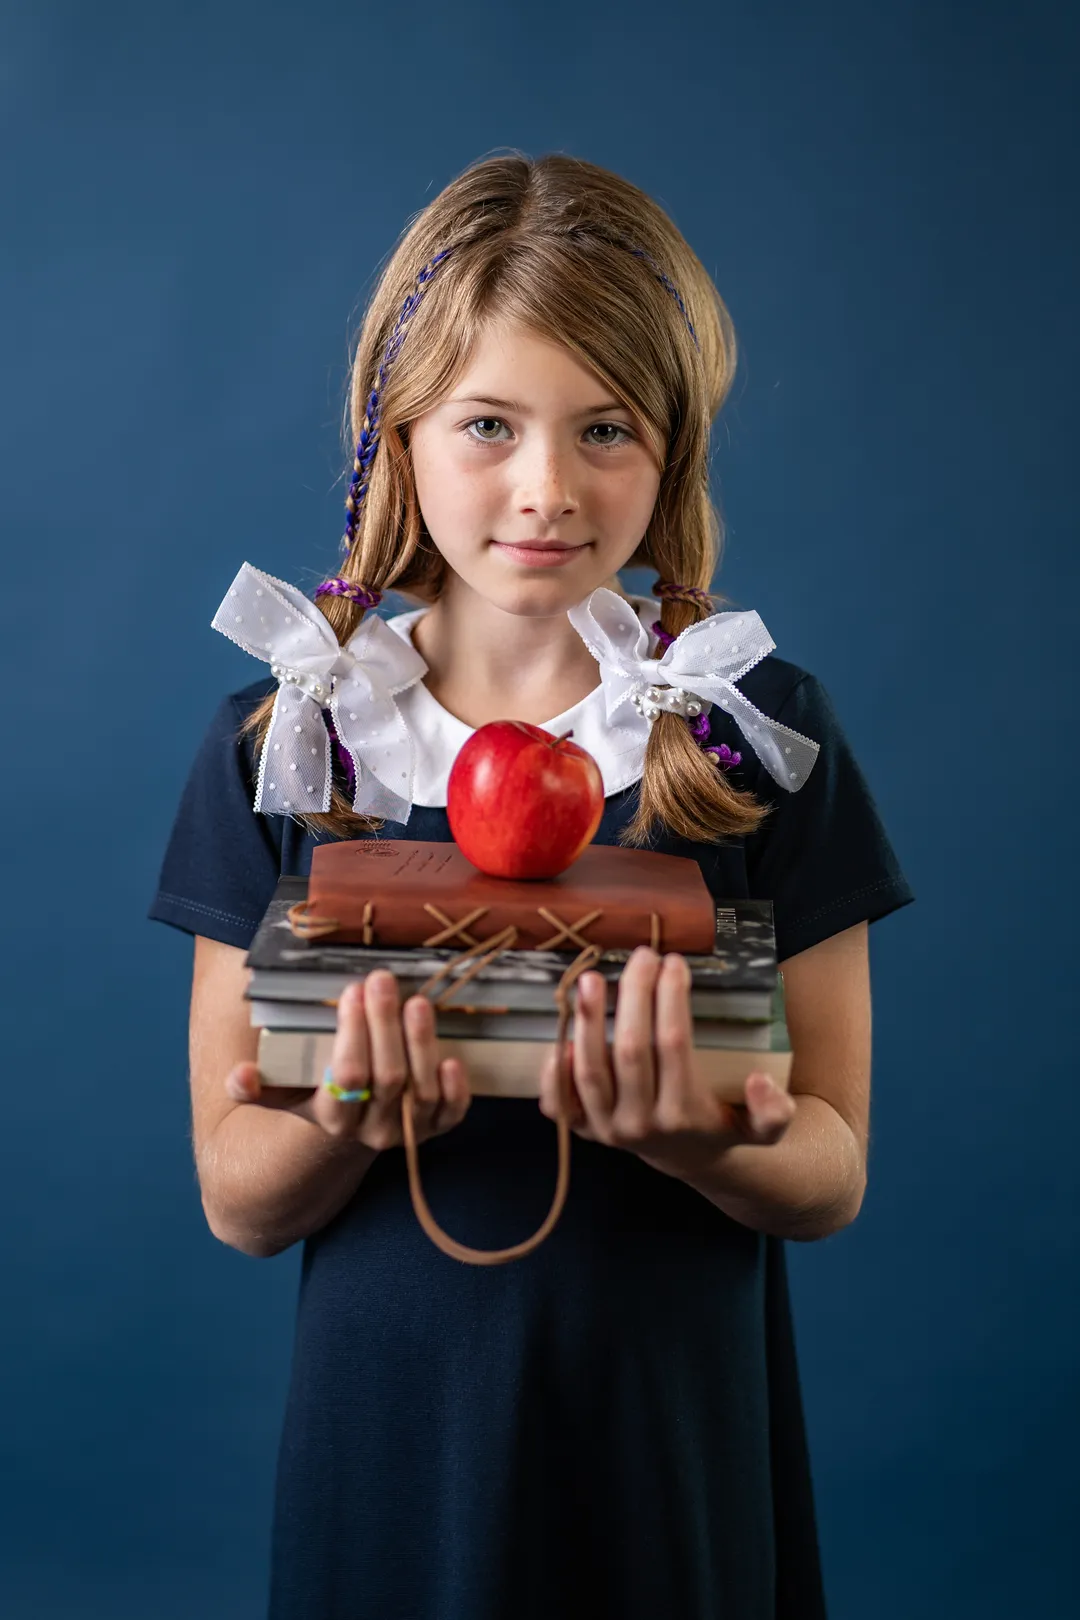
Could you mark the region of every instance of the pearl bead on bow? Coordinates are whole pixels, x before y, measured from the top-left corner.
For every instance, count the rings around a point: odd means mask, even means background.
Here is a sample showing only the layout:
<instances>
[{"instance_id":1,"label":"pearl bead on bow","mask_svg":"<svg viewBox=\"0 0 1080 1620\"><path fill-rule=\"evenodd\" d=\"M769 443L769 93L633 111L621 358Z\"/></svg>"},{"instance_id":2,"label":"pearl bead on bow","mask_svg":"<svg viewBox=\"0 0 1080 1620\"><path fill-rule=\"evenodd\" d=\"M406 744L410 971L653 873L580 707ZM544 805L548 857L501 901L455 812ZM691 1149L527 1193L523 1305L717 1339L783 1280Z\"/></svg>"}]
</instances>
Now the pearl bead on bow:
<instances>
[{"instance_id":1,"label":"pearl bead on bow","mask_svg":"<svg viewBox=\"0 0 1080 1620\"><path fill-rule=\"evenodd\" d=\"M690 693L680 688L650 686L643 692L637 690L632 693L631 701L637 712L650 721L655 720L661 712L675 713L685 718L696 718L702 713L702 704Z\"/></svg>"}]
</instances>

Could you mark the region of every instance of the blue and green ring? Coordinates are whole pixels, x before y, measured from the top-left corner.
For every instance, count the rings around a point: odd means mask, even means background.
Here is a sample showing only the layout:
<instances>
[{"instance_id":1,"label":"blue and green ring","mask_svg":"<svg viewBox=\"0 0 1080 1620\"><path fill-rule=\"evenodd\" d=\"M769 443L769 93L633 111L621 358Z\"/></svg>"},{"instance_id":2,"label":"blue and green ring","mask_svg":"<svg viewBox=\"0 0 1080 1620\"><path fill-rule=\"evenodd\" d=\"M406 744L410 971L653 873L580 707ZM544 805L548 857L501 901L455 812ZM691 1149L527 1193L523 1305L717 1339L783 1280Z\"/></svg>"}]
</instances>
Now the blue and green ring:
<instances>
[{"instance_id":1,"label":"blue and green ring","mask_svg":"<svg viewBox=\"0 0 1080 1620\"><path fill-rule=\"evenodd\" d=\"M324 1070L322 1085L335 1099L345 1102L365 1102L371 1100L372 1094L370 1087L359 1089L350 1090L340 1087L333 1079L331 1067L328 1065Z\"/></svg>"}]
</instances>

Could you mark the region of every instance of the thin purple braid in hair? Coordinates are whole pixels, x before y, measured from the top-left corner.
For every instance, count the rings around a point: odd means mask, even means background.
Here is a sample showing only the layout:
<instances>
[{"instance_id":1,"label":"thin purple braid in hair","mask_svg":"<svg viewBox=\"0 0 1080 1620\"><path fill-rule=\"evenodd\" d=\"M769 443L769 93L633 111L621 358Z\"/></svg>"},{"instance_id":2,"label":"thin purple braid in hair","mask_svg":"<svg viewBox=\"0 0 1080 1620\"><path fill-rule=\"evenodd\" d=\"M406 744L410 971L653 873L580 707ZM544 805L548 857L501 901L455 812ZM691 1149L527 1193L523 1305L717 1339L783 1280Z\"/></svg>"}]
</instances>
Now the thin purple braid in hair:
<instances>
[{"instance_id":1,"label":"thin purple braid in hair","mask_svg":"<svg viewBox=\"0 0 1080 1620\"><path fill-rule=\"evenodd\" d=\"M365 411L366 426L362 430L357 444L353 472L346 504L346 525L342 540L342 550L347 553L352 548L361 507L368 488L370 468L378 447L380 436L379 410L381 393L389 371L403 340L405 329L421 300L427 283L434 274L438 266L453 250L448 248L439 252L417 275L415 290L406 297L385 349L374 386L367 400Z\"/></svg>"},{"instance_id":2,"label":"thin purple braid in hair","mask_svg":"<svg viewBox=\"0 0 1080 1620\"><path fill-rule=\"evenodd\" d=\"M329 594L345 597L367 609L373 609L382 601L382 593L377 590L370 590L340 576L335 576L320 583L313 594L316 599L321 595Z\"/></svg>"},{"instance_id":3,"label":"thin purple braid in hair","mask_svg":"<svg viewBox=\"0 0 1080 1620\"><path fill-rule=\"evenodd\" d=\"M700 353L700 344L680 293L674 284L657 264L644 250L637 248L630 248L631 253L640 258L647 264L655 276L668 291L674 299L683 316L690 335Z\"/></svg>"},{"instance_id":4,"label":"thin purple braid in hair","mask_svg":"<svg viewBox=\"0 0 1080 1620\"><path fill-rule=\"evenodd\" d=\"M349 751L341 742L336 731L331 713L328 709L324 717L327 730L332 742L335 755L341 765L346 778L349 797L351 801L355 796L355 769L352 757Z\"/></svg>"}]
</instances>

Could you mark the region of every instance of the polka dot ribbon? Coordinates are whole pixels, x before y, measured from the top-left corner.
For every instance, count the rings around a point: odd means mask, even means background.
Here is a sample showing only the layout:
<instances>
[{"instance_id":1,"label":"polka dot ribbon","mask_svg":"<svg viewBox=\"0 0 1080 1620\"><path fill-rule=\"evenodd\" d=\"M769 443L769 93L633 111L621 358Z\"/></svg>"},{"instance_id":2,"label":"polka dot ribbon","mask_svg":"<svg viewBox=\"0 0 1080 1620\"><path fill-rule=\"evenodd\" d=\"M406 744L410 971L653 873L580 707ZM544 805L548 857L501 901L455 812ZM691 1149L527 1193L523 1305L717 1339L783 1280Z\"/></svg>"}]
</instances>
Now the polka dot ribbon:
<instances>
[{"instance_id":1,"label":"polka dot ribbon","mask_svg":"<svg viewBox=\"0 0 1080 1620\"><path fill-rule=\"evenodd\" d=\"M690 626L673 640L660 658L648 658L649 636L631 604L609 589L601 587L568 612L569 619L600 666L608 722L632 729L649 727L661 711L692 717L703 702L713 703L728 712L775 782L789 792L796 792L806 783L820 750L820 744L764 715L734 684L776 647L757 612L720 612Z\"/></svg>"},{"instance_id":2,"label":"polka dot ribbon","mask_svg":"<svg viewBox=\"0 0 1080 1620\"><path fill-rule=\"evenodd\" d=\"M366 616L345 646L340 646L326 617L299 589L244 562L216 613L211 625L254 657L268 661L279 684L269 729L259 760L254 811L266 814L326 813L331 802L331 738L323 711L329 708L334 731L354 764L353 811L406 823L411 806L414 762L412 741L394 696L423 676L427 666L413 646L375 615Z\"/></svg>"}]
</instances>

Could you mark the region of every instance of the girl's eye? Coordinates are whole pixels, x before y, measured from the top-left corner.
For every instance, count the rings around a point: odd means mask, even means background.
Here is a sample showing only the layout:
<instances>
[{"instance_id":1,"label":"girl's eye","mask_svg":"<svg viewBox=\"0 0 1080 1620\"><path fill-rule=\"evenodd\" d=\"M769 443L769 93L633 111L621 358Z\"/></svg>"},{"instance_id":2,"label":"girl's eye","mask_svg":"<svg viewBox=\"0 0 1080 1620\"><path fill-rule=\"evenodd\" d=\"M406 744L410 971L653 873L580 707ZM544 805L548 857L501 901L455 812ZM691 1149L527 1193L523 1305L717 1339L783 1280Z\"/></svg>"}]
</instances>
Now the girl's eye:
<instances>
[{"instance_id":1,"label":"girl's eye","mask_svg":"<svg viewBox=\"0 0 1080 1620\"><path fill-rule=\"evenodd\" d=\"M499 436L501 430L507 428L507 424L497 417L475 418L464 424L464 434L475 442L493 444L508 442ZM632 440L634 436L629 429L618 423L596 423L586 430L587 435L599 434L604 436L587 440L596 448L614 448Z\"/></svg>"},{"instance_id":2,"label":"girl's eye","mask_svg":"<svg viewBox=\"0 0 1080 1620\"><path fill-rule=\"evenodd\" d=\"M482 442L490 443L500 442L495 435L498 429L507 425L499 419L491 417L487 417L473 420L465 425L467 434ZM481 430L474 434L473 429Z\"/></svg>"},{"instance_id":3,"label":"girl's eye","mask_svg":"<svg viewBox=\"0 0 1080 1620\"><path fill-rule=\"evenodd\" d=\"M592 441L597 448L612 448L634 438L629 429L618 423L611 422L594 424L587 432L619 435L622 437L609 437L599 440Z\"/></svg>"}]
</instances>

